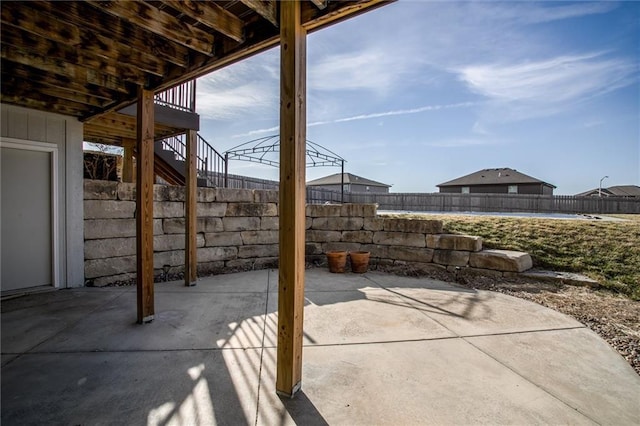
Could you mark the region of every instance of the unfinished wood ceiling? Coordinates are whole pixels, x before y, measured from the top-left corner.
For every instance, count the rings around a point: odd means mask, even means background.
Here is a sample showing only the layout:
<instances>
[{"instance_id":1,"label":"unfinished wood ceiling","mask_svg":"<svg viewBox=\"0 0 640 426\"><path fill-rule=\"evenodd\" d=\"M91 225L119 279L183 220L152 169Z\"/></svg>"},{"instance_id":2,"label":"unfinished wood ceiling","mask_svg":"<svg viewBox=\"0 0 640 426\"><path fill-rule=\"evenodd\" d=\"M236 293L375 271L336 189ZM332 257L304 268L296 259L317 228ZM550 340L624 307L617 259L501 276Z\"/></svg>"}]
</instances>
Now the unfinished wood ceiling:
<instances>
[{"instance_id":1,"label":"unfinished wood ceiling","mask_svg":"<svg viewBox=\"0 0 640 426\"><path fill-rule=\"evenodd\" d=\"M209 1L194 0L178 1L128 1L1 1L1 30L2 102L76 117L84 121L112 112L135 101L138 85L157 92L197 77L273 46L279 42L279 2L272 0ZM388 2L383 0L339 1L312 0L302 2L302 19L307 30L312 31ZM111 123L98 123L109 128Z\"/></svg>"}]
</instances>

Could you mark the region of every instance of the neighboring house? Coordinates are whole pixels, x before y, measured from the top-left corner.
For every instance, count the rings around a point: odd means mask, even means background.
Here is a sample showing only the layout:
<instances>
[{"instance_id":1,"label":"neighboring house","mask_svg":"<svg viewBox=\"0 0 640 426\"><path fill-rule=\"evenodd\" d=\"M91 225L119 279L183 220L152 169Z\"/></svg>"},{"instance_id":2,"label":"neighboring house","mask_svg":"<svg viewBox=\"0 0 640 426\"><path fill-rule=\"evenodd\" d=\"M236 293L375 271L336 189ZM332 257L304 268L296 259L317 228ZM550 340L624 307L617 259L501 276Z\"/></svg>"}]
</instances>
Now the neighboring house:
<instances>
[{"instance_id":1,"label":"neighboring house","mask_svg":"<svg viewBox=\"0 0 640 426\"><path fill-rule=\"evenodd\" d=\"M437 185L440 193L487 193L510 194L524 194L553 195L553 191L556 187L551 184L509 168L496 168L494 169L484 169L456 179Z\"/></svg>"},{"instance_id":2,"label":"neighboring house","mask_svg":"<svg viewBox=\"0 0 640 426\"><path fill-rule=\"evenodd\" d=\"M308 182L307 181L307 186L323 189L338 191L341 191L342 184L344 187L344 192L348 193L353 192L365 192L388 193L391 185L378 182L349 173L344 173L342 177L340 172L332 175L327 176Z\"/></svg>"},{"instance_id":3,"label":"neighboring house","mask_svg":"<svg viewBox=\"0 0 640 426\"><path fill-rule=\"evenodd\" d=\"M640 186L634 185L619 185L617 186L613 186L606 188L601 188L601 197L615 197L636 198L640 198ZM596 188L591 190L577 194L575 196L600 196L600 188Z\"/></svg>"}]
</instances>

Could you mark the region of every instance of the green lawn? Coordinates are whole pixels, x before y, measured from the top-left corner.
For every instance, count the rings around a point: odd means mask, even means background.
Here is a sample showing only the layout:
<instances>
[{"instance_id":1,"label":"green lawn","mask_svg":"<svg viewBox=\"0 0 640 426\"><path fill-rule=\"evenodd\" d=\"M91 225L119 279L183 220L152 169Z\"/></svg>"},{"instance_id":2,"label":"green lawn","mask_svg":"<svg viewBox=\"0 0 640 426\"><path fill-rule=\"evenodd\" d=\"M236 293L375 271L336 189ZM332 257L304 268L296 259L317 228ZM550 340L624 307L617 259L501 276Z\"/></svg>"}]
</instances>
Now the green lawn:
<instances>
[{"instance_id":1,"label":"green lawn","mask_svg":"<svg viewBox=\"0 0 640 426\"><path fill-rule=\"evenodd\" d=\"M575 220L569 220L450 215L441 216L444 223L444 232L482 236L485 248L508 249L528 252L533 258L534 266L550 270L582 273L600 282L604 287L626 295L635 300L640 300L640 215L617 215L627 221Z\"/></svg>"}]
</instances>

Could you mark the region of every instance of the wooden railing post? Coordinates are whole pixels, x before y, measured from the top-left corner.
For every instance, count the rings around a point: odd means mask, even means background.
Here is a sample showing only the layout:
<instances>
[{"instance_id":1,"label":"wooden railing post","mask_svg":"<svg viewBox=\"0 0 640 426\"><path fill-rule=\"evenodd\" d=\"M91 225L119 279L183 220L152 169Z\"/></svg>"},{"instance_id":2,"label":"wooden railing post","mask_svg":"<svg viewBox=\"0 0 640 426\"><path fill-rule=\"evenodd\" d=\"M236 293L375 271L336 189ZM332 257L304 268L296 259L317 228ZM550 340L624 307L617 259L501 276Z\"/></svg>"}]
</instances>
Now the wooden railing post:
<instances>
[{"instance_id":1,"label":"wooden railing post","mask_svg":"<svg viewBox=\"0 0 640 426\"><path fill-rule=\"evenodd\" d=\"M306 132L306 32L301 24L300 11L301 6L299 1L286 1L280 3L281 66L280 79L280 151L279 236L278 334L277 341L277 368L276 389L279 394L292 397L300 388L302 372L302 355L305 253L305 170Z\"/></svg>"},{"instance_id":2,"label":"wooden railing post","mask_svg":"<svg viewBox=\"0 0 640 426\"><path fill-rule=\"evenodd\" d=\"M186 219L185 232L185 286L195 286L197 279L197 198L197 134L196 130L188 130L186 137L186 174L185 215Z\"/></svg>"},{"instance_id":3,"label":"wooden railing post","mask_svg":"<svg viewBox=\"0 0 640 426\"><path fill-rule=\"evenodd\" d=\"M137 113L137 129L136 206L136 249L137 277L137 319L138 323L150 322L154 319L153 230L154 161L154 99L152 91L139 88L138 92Z\"/></svg>"}]
</instances>

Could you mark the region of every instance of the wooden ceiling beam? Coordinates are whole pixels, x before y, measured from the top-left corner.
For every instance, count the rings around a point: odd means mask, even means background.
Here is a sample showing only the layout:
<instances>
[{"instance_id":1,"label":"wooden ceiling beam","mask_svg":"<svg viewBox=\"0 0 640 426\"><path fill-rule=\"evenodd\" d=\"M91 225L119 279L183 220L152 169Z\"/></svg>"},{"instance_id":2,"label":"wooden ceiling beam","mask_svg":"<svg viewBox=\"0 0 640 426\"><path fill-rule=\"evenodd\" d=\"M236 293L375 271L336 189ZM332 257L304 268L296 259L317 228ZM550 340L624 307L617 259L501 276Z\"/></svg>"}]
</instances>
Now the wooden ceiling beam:
<instances>
[{"instance_id":1,"label":"wooden ceiling beam","mask_svg":"<svg viewBox=\"0 0 640 426\"><path fill-rule=\"evenodd\" d=\"M138 56L131 58L114 53L115 59L109 56L104 49L111 45L110 39L98 40L84 42L82 49L62 43L58 43L39 36L33 33L24 31L18 28L13 28L9 25L3 25L1 31L3 44L20 48L45 58L53 57L72 64L100 70L115 77L122 76L134 77L134 81L146 82L144 73L148 72L154 75L164 75L164 63L153 58L148 66L142 67L143 59Z\"/></svg>"},{"instance_id":2,"label":"wooden ceiling beam","mask_svg":"<svg viewBox=\"0 0 640 426\"><path fill-rule=\"evenodd\" d=\"M11 25L33 33L43 35L48 39L63 43L70 45L77 45L80 41L80 31L78 27L59 20L52 19L47 15L36 10L24 8L21 2L3 2L1 9L1 20L3 25Z\"/></svg>"},{"instance_id":3,"label":"wooden ceiling beam","mask_svg":"<svg viewBox=\"0 0 640 426\"><path fill-rule=\"evenodd\" d=\"M213 53L213 47L214 39L212 35L185 23L167 13L161 11L155 7L138 0L132 1L100 1L90 0L89 3L102 10L151 32L201 53L211 56Z\"/></svg>"},{"instance_id":4,"label":"wooden ceiling beam","mask_svg":"<svg viewBox=\"0 0 640 426\"><path fill-rule=\"evenodd\" d=\"M177 70L172 70L155 89L162 90L174 85L202 76L278 45L279 41L279 32L277 28L257 22L245 26L245 43L236 43L225 39L217 48L216 55L211 58L200 56L194 57L188 69L177 75ZM302 2L301 7L301 19L304 28L309 31L313 31L347 18L352 14L359 14L395 1L396 0L366 0L364 1L350 1L330 2L325 10L320 10L310 2ZM240 0L244 3L263 3L257 0Z\"/></svg>"},{"instance_id":5,"label":"wooden ceiling beam","mask_svg":"<svg viewBox=\"0 0 640 426\"><path fill-rule=\"evenodd\" d=\"M184 68L188 65L189 48L142 29L126 21L112 15L102 12L93 6L81 1L70 1L62 3L58 2L42 1L44 2L27 2L28 7L40 10L54 16L59 20L65 21L83 28L88 31L110 38L119 43L124 43L131 48ZM64 3L64 7L59 6Z\"/></svg>"},{"instance_id":6,"label":"wooden ceiling beam","mask_svg":"<svg viewBox=\"0 0 640 426\"><path fill-rule=\"evenodd\" d=\"M244 25L243 21L239 18L213 2L209 2L189 0L182 0L178 1L172 0L161 0L161 3L168 6L202 24L213 29L230 38L241 43L244 39L243 29Z\"/></svg>"},{"instance_id":7,"label":"wooden ceiling beam","mask_svg":"<svg viewBox=\"0 0 640 426\"><path fill-rule=\"evenodd\" d=\"M3 87L3 89L0 100L3 103L12 104L16 104L24 107L42 111L51 112L77 117L80 117L86 113L87 109L86 105L77 104L72 102L66 102L62 103L57 99L42 95L36 99L32 98L27 90L14 90L10 88Z\"/></svg>"},{"instance_id":8,"label":"wooden ceiling beam","mask_svg":"<svg viewBox=\"0 0 640 426\"><path fill-rule=\"evenodd\" d=\"M105 100L97 98L81 92L62 87L55 87L42 84L38 81L21 78L14 74L5 74L5 70L2 71L2 84L7 85L23 87L28 87L30 91L41 93L52 98L58 98L65 102L69 101L94 107L101 109L115 102L112 100Z\"/></svg>"},{"instance_id":9,"label":"wooden ceiling beam","mask_svg":"<svg viewBox=\"0 0 640 426\"><path fill-rule=\"evenodd\" d=\"M162 77L166 72L166 63L150 54L143 46L140 50L132 49L130 42L121 43L110 37L103 36L94 31L78 30L78 41L73 43L58 40L60 37L53 37L48 28L39 27L30 29L28 33L18 26L16 31L10 33L21 33L24 44L29 44L35 47L40 45L47 50L61 50L66 49L66 58L73 57L88 56L93 54L109 60L113 66L125 63L131 64L140 71ZM38 16L40 20L45 20L60 23L56 16L30 8L33 14ZM28 38L29 33L41 37L40 41L34 40L34 37ZM58 43L59 47L51 47L54 43ZM4 28L8 24L15 26L15 24L6 22ZM73 24L72 28L79 28ZM27 5L33 3L38 2L28 2Z\"/></svg>"},{"instance_id":10,"label":"wooden ceiling beam","mask_svg":"<svg viewBox=\"0 0 640 426\"><path fill-rule=\"evenodd\" d=\"M2 72L15 76L29 82L37 82L45 86L55 88L59 88L80 93L84 93L91 92L91 96L98 100L105 101L116 100L120 98L122 94L99 86L87 84L83 84L76 80L68 77L46 72L20 64L10 62L3 59L1 65Z\"/></svg>"},{"instance_id":11,"label":"wooden ceiling beam","mask_svg":"<svg viewBox=\"0 0 640 426\"><path fill-rule=\"evenodd\" d=\"M279 25L277 11L277 2L274 0L240 0L243 4L251 9L266 19L276 27L280 26Z\"/></svg>"},{"instance_id":12,"label":"wooden ceiling beam","mask_svg":"<svg viewBox=\"0 0 640 426\"><path fill-rule=\"evenodd\" d=\"M326 8L328 3L328 0L310 0L317 8L321 9L321 10Z\"/></svg>"},{"instance_id":13,"label":"wooden ceiling beam","mask_svg":"<svg viewBox=\"0 0 640 426\"><path fill-rule=\"evenodd\" d=\"M84 56L78 57L84 64L76 64L72 62L67 62L59 57L54 57L24 50L3 43L1 49L1 57L10 61L42 70L48 72L65 76L83 81L110 89L125 93L130 94L129 88L125 85L124 80L140 85L146 84L147 80L144 75L131 65L125 63L116 65L110 64L105 60L96 60Z\"/></svg>"},{"instance_id":14,"label":"wooden ceiling beam","mask_svg":"<svg viewBox=\"0 0 640 426\"><path fill-rule=\"evenodd\" d=\"M110 135L97 134L87 133L85 130L84 137L84 141L100 144L118 146L122 146L122 137L117 137Z\"/></svg>"},{"instance_id":15,"label":"wooden ceiling beam","mask_svg":"<svg viewBox=\"0 0 640 426\"><path fill-rule=\"evenodd\" d=\"M78 48L79 52L86 52L108 58L118 64L127 63L144 72L161 77L166 74L167 69L165 63L151 55L132 48L131 47L95 33L82 34L82 41Z\"/></svg>"},{"instance_id":16,"label":"wooden ceiling beam","mask_svg":"<svg viewBox=\"0 0 640 426\"><path fill-rule=\"evenodd\" d=\"M156 91L160 91L184 82L197 78L241 60L269 49L277 45L279 41L279 32L277 28L270 25L259 25L255 23L245 27L245 43L239 43L226 39L217 45L216 49L217 55L211 58L202 55L194 56L190 65L186 70L178 73L178 70L172 70L158 86L155 87Z\"/></svg>"},{"instance_id":17,"label":"wooden ceiling beam","mask_svg":"<svg viewBox=\"0 0 640 426\"><path fill-rule=\"evenodd\" d=\"M113 128L125 129L135 134L136 124L136 117L115 112L113 112L108 114L93 118L85 122L85 126L94 127L101 127L106 129ZM156 133L164 135L175 131L175 129L171 127L156 123L155 125ZM183 128L180 132L184 133Z\"/></svg>"},{"instance_id":18,"label":"wooden ceiling beam","mask_svg":"<svg viewBox=\"0 0 640 426\"><path fill-rule=\"evenodd\" d=\"M301 11L303 26L309 32L337 23L344 19L351 18L362 13L372 10L381 6L395 2L397 0L367 0L365 1L347 1L329 2L325 8L320 10L310 2L303 2L301 5Z\"/></svg>"}]
</instances>

